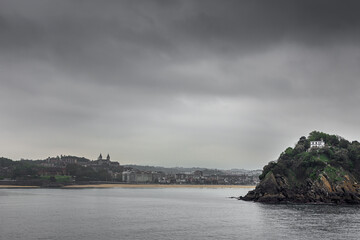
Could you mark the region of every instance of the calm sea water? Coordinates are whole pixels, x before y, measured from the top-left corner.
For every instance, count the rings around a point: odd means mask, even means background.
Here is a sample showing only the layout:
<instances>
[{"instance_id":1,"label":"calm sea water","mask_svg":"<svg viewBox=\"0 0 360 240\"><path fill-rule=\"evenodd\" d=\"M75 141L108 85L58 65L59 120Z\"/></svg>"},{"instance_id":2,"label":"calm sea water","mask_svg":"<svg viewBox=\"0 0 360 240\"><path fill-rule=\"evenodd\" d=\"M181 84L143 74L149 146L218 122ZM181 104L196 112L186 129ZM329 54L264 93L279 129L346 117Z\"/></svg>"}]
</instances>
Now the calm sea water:
<instances>
[{"instance_id":1,"label":"calm sea water","mask_svg":"<svg viewBox=\"0 0 360 240\"><path fill-rule=\"evenodd\" d=\"M170 189L166 188L138 189L117 188L113 189L0 189L0 240L10 240L14 239L39 240L51 239L58 240L70 240L145 239L149 240L172 239L277 239L360 239L360 207L352 206L286 205L269 205L235 200L227 197L244 195L249 189L209 189L205 188L197 189L192 188Z\"/></svg>"}]
</instances>

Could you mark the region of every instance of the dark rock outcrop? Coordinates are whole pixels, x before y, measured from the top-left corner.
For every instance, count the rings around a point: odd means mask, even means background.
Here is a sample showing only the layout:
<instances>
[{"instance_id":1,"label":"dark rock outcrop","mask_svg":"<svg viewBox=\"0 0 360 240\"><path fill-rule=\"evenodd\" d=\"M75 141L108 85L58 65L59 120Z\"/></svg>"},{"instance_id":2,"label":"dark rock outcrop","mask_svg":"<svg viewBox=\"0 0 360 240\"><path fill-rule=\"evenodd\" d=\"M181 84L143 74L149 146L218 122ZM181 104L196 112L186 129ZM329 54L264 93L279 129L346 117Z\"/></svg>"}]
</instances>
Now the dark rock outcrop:
<instances>
[{"instance_id":1,"label":"dark rock outcrop","mask_svg":"<svg viewBox=\"0 0 360 240\"><path fill-rule=\"evenodd\" d=\"M351 204L360 204L360 185L348 176L346 175L344 180L340 183L334 183L329 181L326 175L322 175L319 180L315 181L308 179L306 186L294 188L288 184L286 178L278 175L276 176L272 173L268 173L263 181L257 186L255 190L249 191L246 196L238 198L242 200L268 203L318 203Z\"/></svg>"}]
</instances>

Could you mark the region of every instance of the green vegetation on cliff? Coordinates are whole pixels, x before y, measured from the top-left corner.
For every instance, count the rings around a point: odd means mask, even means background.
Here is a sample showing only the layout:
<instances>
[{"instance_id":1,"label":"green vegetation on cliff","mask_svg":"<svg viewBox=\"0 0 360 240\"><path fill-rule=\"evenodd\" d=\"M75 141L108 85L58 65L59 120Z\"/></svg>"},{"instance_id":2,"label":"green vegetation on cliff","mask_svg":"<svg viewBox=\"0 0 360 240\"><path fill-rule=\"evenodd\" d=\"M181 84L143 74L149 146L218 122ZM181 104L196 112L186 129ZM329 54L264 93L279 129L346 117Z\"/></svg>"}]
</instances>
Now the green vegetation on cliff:
<instances>
[{"instance_id":1,"label":"green vegetation on cliff","mask_svg":"<svg viewBox=\"0 0 360 240\"><path fill-rule=\"evenodd\" d=\"M240 199L268 202L307 202L360 203L360 189L358 183L360 179L360 143L356 141L350 142L343 138L336 135L332 135L317 131L313 131L306 137L301 137L294 148L289 147L281 154L277 161L273 161L264 167L262 173L259 177L261 181L254 191L249 192L246 196ZM310 147L311 141L319 141L322 140L326 143L324 147Z\"/></svg>"},{"instance_id":2,"label":"green vegetation on cliff","mask_svg":"<svg viewBox=\"0 0 360 240\"><path fill-rule=\"evenodd\" d=\"M276 162L271 162L263 168L263 172L259 177L261 181L270 171L274 174L279 174L288 178L292 184L302 184L305 180L309 178L313 180L320 178L320 174L325 173L331 180L340 181L342 177L349 173L358 178L360 178L360 143L356 141L350 142L338 136L315 131L310 133L309 138L301 137L294 148L289 147L282 153ZM310 148L310 141L318 141L323 139L326 144L324 148Z\"/></svg>"}]
</instances>

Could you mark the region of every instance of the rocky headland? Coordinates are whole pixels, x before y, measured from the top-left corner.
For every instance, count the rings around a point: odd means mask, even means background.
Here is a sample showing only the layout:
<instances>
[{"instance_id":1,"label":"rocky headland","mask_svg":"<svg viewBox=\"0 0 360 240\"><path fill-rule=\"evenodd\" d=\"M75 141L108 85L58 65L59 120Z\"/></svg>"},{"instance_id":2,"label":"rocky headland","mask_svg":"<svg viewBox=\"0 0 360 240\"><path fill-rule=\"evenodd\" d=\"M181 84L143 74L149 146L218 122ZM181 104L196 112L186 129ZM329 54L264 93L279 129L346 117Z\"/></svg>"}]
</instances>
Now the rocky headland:
<instances>
[{"instance_id":1,"label":"rocky headland","mask_svg":"<svg viewBox=\"0 0 360 240\"><path fill-rule=\"evenodd\" d=\"M282 153L276 162L271 162L263 168L263 172L260 176L260 182L254 190L250 191L244 196L238 198L242 200L269 203L286 203L341 204L360 204L360 143L356 141L351 142L341 137L320 132L314 131L307 138L302 136L293 149L289 147Z\"/></svg>"}]
</instances>

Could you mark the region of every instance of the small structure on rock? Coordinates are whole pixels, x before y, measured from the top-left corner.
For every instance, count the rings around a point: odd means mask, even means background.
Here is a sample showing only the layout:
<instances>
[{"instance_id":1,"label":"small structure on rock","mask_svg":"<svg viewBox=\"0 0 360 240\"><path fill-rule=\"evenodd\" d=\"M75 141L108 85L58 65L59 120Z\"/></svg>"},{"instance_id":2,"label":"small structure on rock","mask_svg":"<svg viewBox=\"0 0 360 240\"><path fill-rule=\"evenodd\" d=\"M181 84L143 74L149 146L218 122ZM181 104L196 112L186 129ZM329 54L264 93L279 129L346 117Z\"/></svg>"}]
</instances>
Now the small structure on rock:
<instances>
[{"instance_id":1,"label":"small structure on rock","mask_svg":"<svg viewBox=\"0 0 360 240\"><path fill-rule=\"evenodd\" d=\"M323 148L325 145L325 143L322 138L320 141L310 141L310 148Z\"/></svg>"}]
</instances>

